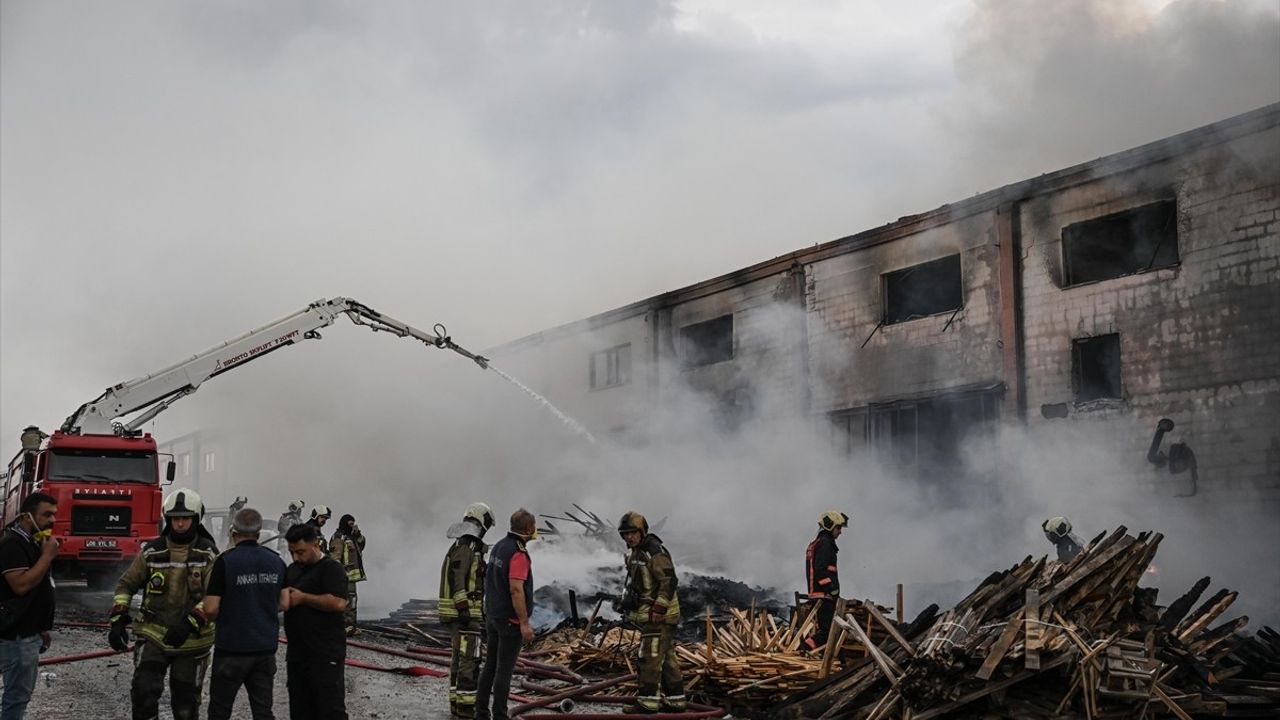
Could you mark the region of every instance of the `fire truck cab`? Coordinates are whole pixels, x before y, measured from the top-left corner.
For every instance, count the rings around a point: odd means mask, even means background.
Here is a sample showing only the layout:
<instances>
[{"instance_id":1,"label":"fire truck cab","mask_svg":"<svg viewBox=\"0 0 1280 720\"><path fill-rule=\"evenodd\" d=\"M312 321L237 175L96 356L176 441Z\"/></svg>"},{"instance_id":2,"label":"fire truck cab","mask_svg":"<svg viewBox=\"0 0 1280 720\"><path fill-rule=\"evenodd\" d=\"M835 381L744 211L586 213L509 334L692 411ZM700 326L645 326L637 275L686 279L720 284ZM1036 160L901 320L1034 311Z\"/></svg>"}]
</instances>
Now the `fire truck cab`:
<instances>
[{"instance_id":1,"label":"fire truck cab","mask_svg":"<svg viewBox=\"0 0 1280 720\"><path fill-rule=\"evenodd\" d=\"M120 575L126 562L139 553L143 544L159 535L162 488L156 444L150 434L126 435L79 435L56 431L36 450L22 450L10 461L3 489L3 520L6 526L17 518L22 501L33 492L42 492L54 497L59 505L52 534L62 543L54 565L56 577L85 577L92 588L106 587ZM174 470L172 460L167 464L166 477L171 482Z\"/></svg>"}]
</instances>

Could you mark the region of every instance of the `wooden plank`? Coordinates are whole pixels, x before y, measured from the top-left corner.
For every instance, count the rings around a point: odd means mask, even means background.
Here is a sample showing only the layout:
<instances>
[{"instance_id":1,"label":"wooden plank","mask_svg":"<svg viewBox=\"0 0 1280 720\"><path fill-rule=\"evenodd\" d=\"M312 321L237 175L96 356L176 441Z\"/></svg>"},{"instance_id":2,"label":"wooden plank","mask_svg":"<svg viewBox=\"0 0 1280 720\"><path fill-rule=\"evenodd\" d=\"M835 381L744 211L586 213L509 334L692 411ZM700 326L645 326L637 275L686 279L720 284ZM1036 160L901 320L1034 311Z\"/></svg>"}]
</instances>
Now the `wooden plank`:
<instances>
[{"instance_id":1,"label":"wooden plank","mask_svg":"<svg viewBox=\"0 0 1280 720\"><path fill-rule=\"evenodd\" d=\"M895 605L896 619L898 624L902 624L904 621L904 615L903 584L899 582L896 587L896 607Z\"/></svg>"},{"instance_id":2,"label":"wooden plank","mask_svg":"<svg viewBox=\"0 0 1280 720\"><path fill-rule=\"evenodd\" d=\"M989 680L1006 653L1017 637L1024 624L1023 621L1025 610L1020 610L1011 618L997 641L992 647L987 657L975 677L984 680Z\"/></svg>"},{"instance_id":3,"label":"wooden plank","mask_svg":"<svg viewBox=\"0 0 1280 720\"><path fill-rule=\"evenodd\" d=\"M1125 535L1113 544L1078 567L1065 578L1057 583L1046 593L1042 596L1041 601L1046 603L1051 602L1059 596L1071 589L1079 582L1106 564L1117 555L1124 551L1136 541L1132 536Z\"/></svg>"},{"instance_id":4,"label":"wooden plank","mask_svg":"<svg viewBox=\"0 0 1280 720\"><path fill-rule=\"evenodd\" d=\"M903 671L888 657L883 654L866 635L855 619L850 620L839 616L835 616L835 621L844 627L852 631L864 645L873 659L891 684L896 685Z\"/></svg>"},{"instance_id":5,"label":"wooden plank","mask_svg":"<svg viewBox=\"0 0 1280 720\"><path fill-rule=\"evenodd\" d=\"M912 657L916 657L916 652L914 648L897 630L878 610L874 604L869 600L865 600L864 605L872 618L873 618L884 628L891 638Z\"/></svg>"},{"instance_id":6,"label":"wooden plank","mask_svg":"<svg viewBox=\"0 0 1280 720\"><path fill-rule=\"evenodd\" d=\"M933 708L914 716L914 720L928 720L932 718L941 717L962 706L1005 688L1021 682L1042 672L1052 669L1066 663L1071 657L1065 654L1043 665L1040 671L1025 670L1016 675L1001 681L989 683L978 690L965 695L952 702Z\"/></svg>"},{"instance_id":7,"label":"wooden plank","mask_svg":"<svg viewBox=\"0 0 1280 720\"><path fill-rule=\"evenodd\" d=\"M1040 670L1040 643L1042 635L1042 627L1040 623L1040 597L1038 589L1030 588L1026 590L1025 623L1025 666L1027 670Z\"/></svg>"},{"instance_id":8,"label":"wooden plank","mask_svg":"<svg viewBox=\"0 0 1280 720\"><path fill-rule=\"evenodd\" d=\"M1192 716L1187 713L1173 700L1164 692L1158 683L1152 685L1155 695L1171 712L1182 720L1193 720Z\"/></svg>"}]
</instances>

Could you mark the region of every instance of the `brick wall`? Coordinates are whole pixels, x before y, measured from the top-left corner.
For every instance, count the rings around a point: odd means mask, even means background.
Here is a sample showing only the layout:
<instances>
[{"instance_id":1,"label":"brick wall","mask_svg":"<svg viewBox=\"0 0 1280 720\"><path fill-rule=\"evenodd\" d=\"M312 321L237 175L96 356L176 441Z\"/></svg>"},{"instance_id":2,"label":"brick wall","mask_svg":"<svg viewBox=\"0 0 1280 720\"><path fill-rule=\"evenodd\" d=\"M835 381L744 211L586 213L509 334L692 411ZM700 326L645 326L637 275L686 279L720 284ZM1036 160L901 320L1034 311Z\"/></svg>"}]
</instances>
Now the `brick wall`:
<instances>
[{"instance_id":1,"label":"brick wall","mask_svg":"<svg viewBox=\"0 0 1280 720\"><path fill-rule=\"evenodd\" d=\"M1000 253L995 240L995 213L987 212L890 242L814 263L807 268L807 324L813 392L812 411L822 413L956 387L1001 382L998 266ZM959 252L964 294L962 309L952 317L950 312L876 328L884 314L881 275Z\"/></svg>"},{"instance_id":2,"label":"brick wall","mask_svg":"<svg viewBox=\"0 0 1280 720\"><path fill-rule=\"evenodd\" d=\"M1020 207L1029 423L1067 422L1104 424L1117 452L1141 455L1150 441L1157 419L1167 416L1178 424L1170 440L1185 439L1198 457L1201 493L1228 493L1254 487L1280 499L1280 423L1280 146L1280 128L1231 142L1191 151L1171 160L1029 200ZM1171 195L1177 199L1179 266L1063 289L1061 229L1070 224L1124 210ZM1120 334L1123 399L1115 403L1073 404L1071 340L1106 333ZM1186 491L1185 482L1145 466L1137 480L1166 491ZM1042 418L1040 406L1066 402L1070 414L1064 420Z\"/></svg>"}]
</instances>

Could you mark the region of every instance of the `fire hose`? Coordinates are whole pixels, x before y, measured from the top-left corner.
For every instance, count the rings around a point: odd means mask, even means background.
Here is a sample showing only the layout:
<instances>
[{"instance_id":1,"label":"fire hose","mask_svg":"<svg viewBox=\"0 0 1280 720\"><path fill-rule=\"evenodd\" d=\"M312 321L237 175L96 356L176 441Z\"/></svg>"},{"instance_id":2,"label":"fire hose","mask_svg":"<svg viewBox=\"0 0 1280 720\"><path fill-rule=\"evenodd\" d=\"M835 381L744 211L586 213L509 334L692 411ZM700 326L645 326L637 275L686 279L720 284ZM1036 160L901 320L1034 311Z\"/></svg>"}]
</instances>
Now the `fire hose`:
<instances>
[{"instance_id":1,"label":"fire hose","mask_svg":"<svg viewBox=\"0 0 1280 720\"><path fill-rule=\"evenodd\" d=\"M529 710L558 703L609 688L636 678L635 674L619 676L588 685L583 685L533 700L511 709L508 713L513 716L523 713ZM521 688L544 693L551 689L522 680ZM571 704L565 709L573 709Z\"/></svg>"},{"instance_id":2,"label":"fire hose","mask_svg":"<svg viewBox=\"0 0 1280 720\"><path fill-rule=\"evenodd\" d=\"M118 651L113 649L97 651L82 654L44 658L39 660L38 665L42 666L74 662L91 659L106 657L128 653L133 650L133 645L123 650Z\"/></svg>"},{"instance_id":3,"label":"fire hose","mask_svg":"<svg viewBox=\"0 0 1280 720\"><path fill-rule=\"evenodd\" d=\"M559 680L570 683L579 684L586 682L585 678L564 666L534 661L522 656L517 658L515 671L519 674L535 676L545 679ZM433 648L417 645L409 645L406 651L423 658L439 658L438 662L445 665L451 657L451 650L440 648Z\"/></svg>"},{"instance_id":4,"label":"fire hose","mask_svg":"<svg viewBox=\"0 0 1280 720\"><path fill-rule=\"evenodd\" d=\"M419 665L404 667L387 667L349 658L344 661L346 666L417 677L427 676L432 677L446 677L449 673Z\"/></svg>"},{"instance_id":5,"label":"fire hose","mask_svg":"<svg viewBox=\"0 0 1280 720\"><path fill-rule=\"evenodd\" d=\"M522 715L522 720L700 720L724 717L727 713L725 709L689 702L685 712L629 713L576 713L554 712ZM583 702L605 704L630 704L636 701L636 696L585 695L578 698Z\"/></svg>"}]
</instances>

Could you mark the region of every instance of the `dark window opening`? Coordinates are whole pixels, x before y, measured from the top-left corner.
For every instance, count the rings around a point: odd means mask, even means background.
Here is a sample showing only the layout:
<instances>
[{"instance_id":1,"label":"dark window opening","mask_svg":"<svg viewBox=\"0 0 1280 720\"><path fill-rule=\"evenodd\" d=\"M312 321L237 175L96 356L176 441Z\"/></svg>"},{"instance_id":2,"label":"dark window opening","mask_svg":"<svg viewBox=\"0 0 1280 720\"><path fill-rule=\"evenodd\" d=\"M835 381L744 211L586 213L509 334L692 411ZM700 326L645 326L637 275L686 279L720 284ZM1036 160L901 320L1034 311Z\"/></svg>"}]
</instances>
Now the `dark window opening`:
<instances>
[{"instance_id":1,"label":"dark window opening","mask_svg":"<svg viewBox=\"0 0 1280 720\"><path fill-rule=\"evenodd\" d=\"M1000 389L991 389L944 395L918 400L879 404L835 414L833 419L838 440L842 440L846 452L873 451L882 462L922 480L933 480L950 477L962 468L964 447L980 434L991 429L1000 413Z\"/></svg>"},{"instance_id":2,"label":"dark window opening","mask_svg":"<svg viewBox=\"0 0 1280 720\"><path fill-rule=\"evenodd\" d=\"M625 344L591 354L589 373L591 389L599 389L626 384L630 381L631 369L631 344Z\"/></svg>"},{"instance_id":3,"label":"dark window opening","mask_svg":"<svg viewBox=\"0 0 1280 720\"><path fill-rule=\"evenodd\" d=\"M681 331L683 360L685 367L694 367L713 364L733 358L733 315L729 314L707 321L683 327Z\"/></svg>"},{"instance_id":4,"label":"dark window opening","mask_svg":"<svg viewBox=\"0 0 1280 720\"><path fill-rule=\"evenodd\" d=\"M884 275L885 324L892 324L917 318L956 310L962 306L963 300L960 255L957 254L890 273Z\"/></svg>"},{"instance_id":5,"label":"dark window opening","mask_svg":"<svg viewBox=\"0 0 1280 720\"><path fill-rule=\"evenodd\" d=\"M1063 229L1064 286L1110 279L1174 265L1179 262L1177 230L1177 209L1175 200L1166 200L1068 226Z\"/></svg>"},{"instance_id":6,"label":"dark window opening","mask_svg":"<svg viewBox=\"0 0 1280 720\"><path fill-rule=\"evenodd\" d=\"M1073 343L1073 368L1075 400L1081 402L1105 398L1121 398L1120 365L1120 347L1118 333L1076 340Z\"/></svg>"}]
</instances>

